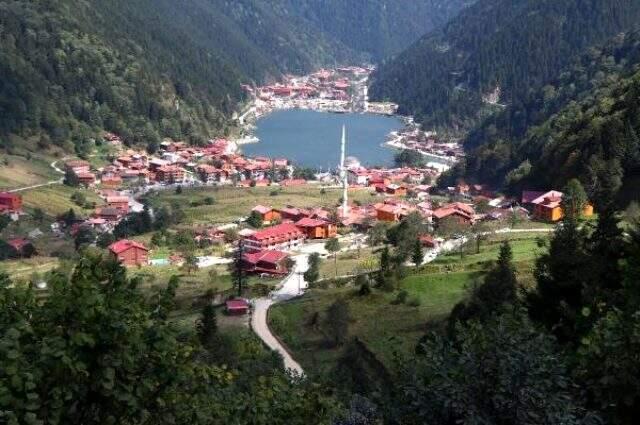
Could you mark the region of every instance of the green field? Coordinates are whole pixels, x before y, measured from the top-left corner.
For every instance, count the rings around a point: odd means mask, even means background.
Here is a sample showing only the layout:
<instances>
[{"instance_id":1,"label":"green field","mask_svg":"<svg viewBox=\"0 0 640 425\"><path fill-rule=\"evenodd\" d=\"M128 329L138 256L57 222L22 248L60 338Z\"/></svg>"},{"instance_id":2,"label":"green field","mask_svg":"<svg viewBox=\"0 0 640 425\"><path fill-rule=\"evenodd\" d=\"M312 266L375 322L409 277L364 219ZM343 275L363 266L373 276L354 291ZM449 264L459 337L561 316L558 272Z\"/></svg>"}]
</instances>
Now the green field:
<instances>
[{"instance_id":1,"label":"green field","mask_svg":"<svg viewBox=\"0 0 640 425\"><path fill-rule=\"evenodd\" d=\"M337 276L347 276L357 274L364 271L373 270L378 267L378 255L373 252L374 250L370 248L363 248L360 252L354 251L338 254L335 263L332 255L321 262L320 271L320 279L327 279L336 277L336 263L337 265Z\"/></svg>"},{"instance_id":2,"label":"green field","mask_svg":"<svg viewBox=\"0 0 640 425\"><path fill-rule=\"evenodd\" d=\"M326 189L323 194L320 187L307 185L299 187L280 188L276 187L252 188L214 187L208 188L186 189L180 194L176 194L174 190L163 191L150 197L154 205L177 203L183 207L187 217L187 222L193 224L228 223L236 220L240 217L248 216L254 206L259 204L276 208L281 208L290 205L298 207L332 207L337 205L342 195L341 189ZM375 198L367 189L355 189L350 191L350 200L366 203L373 202ZM214 199L214 205L208 205L192 206L192 202L203 203L208 196ZM272 192L278 194L273 197Z\"/></svg>"},{"instance_id":3,"label":"green field","mask_svg":"<svg viewBox=\"0 0 640 425\"><path fill-rule=\"evenodd\" d=\"M332 368L342 351L330 347L321 326L312 323L321 323L326 310L337 298L343 298L349 303L352 319L350 327L350 336L357 336L382 363L391 367L396 352L402 355L410 353L415 347L418 341L430 327L439 326L456 303L465 298L474 282L479 280L497 257L501 241L505 236L494 236L483 244L479 254L472 253L475 247L469 246L470 253L461 258L459 253L444 255L401 281L400 288L408 293L407 299L418 306L393 303L398 292L386 293L375 290L370 296L360 297L354 287L331 289L313 289L297 300L275 306L270 313L270 325L274 331L285 343L302 366L313 372ZM519 234L511 240L515 263L521 283L528 285L532 278L532 269L538 250L536 239L540 234ZM331 264L331 260L325 260L326 265Z\"/></svg>"},{"instance_id":4,"label":"green field","mask_svg":"<svg viewBox=\"0 0 640 425\"><path fill-rule=\"evenodd\" d=\"M31 209L40 208L48 215L55 217L67 211L72 208L80 215L89 215L93 210L85 209L77 205L70 199L72 194L77 191L81 191L85 196L88 202L95 202L98 206L103 202L94 191L77 188L73 188L61 184L57 185L48 186L27 190L20 193L23 198L24 206Z\"/></svg>"},{"instance_id":5,"label":"green field","mask_svg":"<svg viewBox=\"0 0 640 425\"><path fill-rule=\"evenodd\" d=\"M8 274L14 281L28 281L34 273L41 274L47 273L57 267L59 263L58 258L44 257L34 257L30 259L8 260L0 262L0 271Z\"/></svg>"},{"instance_id":6,"label":"green field","mask_svg":"<svg viewBox=\"0 0 640 425\"><path fill-rule=\"evenodd\" d=\"M55 172L50 166L50 162L55 159L50 158L46 158L34 155L29 158L25 156L7 155L0 155L0 191L4 190L8 190L45 183L52 180L57 180L63 176Z\"/></svg>"}]
</instances>

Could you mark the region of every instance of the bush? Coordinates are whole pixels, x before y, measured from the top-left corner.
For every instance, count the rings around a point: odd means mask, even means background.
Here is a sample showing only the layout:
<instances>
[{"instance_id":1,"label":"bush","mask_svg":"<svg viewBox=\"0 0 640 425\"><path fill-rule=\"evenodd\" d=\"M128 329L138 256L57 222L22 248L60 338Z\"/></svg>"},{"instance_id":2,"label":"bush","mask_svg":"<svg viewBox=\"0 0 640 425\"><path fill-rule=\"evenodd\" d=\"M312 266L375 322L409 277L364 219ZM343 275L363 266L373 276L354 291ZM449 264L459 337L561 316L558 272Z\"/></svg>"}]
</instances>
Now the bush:
<instances>
[{"instance_id":1,"label":"bush","mask_svg":"<svg viewBox=\"0 0 640 425\"><path fill-rule=\"evenodd\" d=\"M408 292L405 290L401 290L397 295L395 299L392 303L397 305L406 303L408 296Z\"/></svg>"},{"instance_id":2,"label":"bush","mask_svg":"<svg viewBox=\"0 0 640 425\"><path fill-rule=\"evenodd\" d=\"M422 304L421 303L420 299L416 297L412 297L406 304L412 307L418 307Z\"/></svg>"},{"instance_id":3,"label":"bush","mask_svg":"<svg viewBox=\"0 0 640 425\"><path fill-rule=\"evenodd\" d=\"M274 190L270 191L269 195L273 197L277 196L279 195L279 191L277 190Z\"/></svg>"},{"instance_id":4,"label":"bush","mask_svg":"<svg viewBox=\"0 0 640 425\"><path fill-rule=\"evenodd\" d=\"M370 286L368 282L366 282L361 285L359 290L358 293L359 296L367 296L371 294L371 290Z\"/></svg>"},{"instance_id":5,"label":"bush","mask_svg":"<svg viewBox=\"0 0 640 425\"><path fill-rule=\"evenodd\" d=\"M208 196L204 198L204 204L207 205L211 205L215 204L215 199L212 197Z\"/></svg>"}]
</instances>

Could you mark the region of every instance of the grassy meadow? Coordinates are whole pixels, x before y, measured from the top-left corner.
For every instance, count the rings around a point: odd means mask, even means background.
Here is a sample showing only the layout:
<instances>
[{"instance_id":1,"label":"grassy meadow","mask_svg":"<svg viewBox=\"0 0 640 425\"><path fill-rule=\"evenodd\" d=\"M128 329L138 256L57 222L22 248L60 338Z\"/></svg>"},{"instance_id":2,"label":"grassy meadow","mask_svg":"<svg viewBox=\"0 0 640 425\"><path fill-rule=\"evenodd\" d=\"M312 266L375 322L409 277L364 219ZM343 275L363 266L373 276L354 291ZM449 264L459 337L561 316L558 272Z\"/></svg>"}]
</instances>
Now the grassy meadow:
<instances>
[{"instance_id":1,"label":"grassy meadow","mask_svg":"<svg viewBox=\"0 0 640 425\"><path fill-rule=\"evenodd\" d=\"M315 207L319 206L332 207L337 205L342 195L342 189L324 189L311 185L292 187L267 187L253 188L215 187L184 189L180 195L173 190L162 191L150 197L154 205L161 205L165 203L176 203L182 206L186 214L188 224L199 224L226 223L236 221L239 217L248 216L252 208L259 204L276 208L281 208L290 205L298 207ZM375 198L368 189L351 189L349 195L351 200L366 203L373 202ZM206 198L213 198L213 205L203 205Z\"/></svg>"},{"instance_id":2,"label":"grassy meadow","mask_svg":"<svg viewBox=\"0 0 640 425\"><path fill-rule=\"evenodd\" d=\"M303 367L314 373L333 368L343 351L332 347L322 326L325 311L337 299L342 298L349 304L352 320L349 330L350 336L358 337L377 358L391 370L395 356L409 354L416 346L420 338L431 328L440 326L455 304L464 299L475 282L479 281L498 255L500 244L504 237L497 235L482 243L480 253L475 254L475 246L470 245L462 258L458 252L442 255L432 263L418 270L414 270L399 283L399 290L390 293L374 290L369 296L359 296L355 287L310 290L305 296L289 302L277 305L270 311L269 322L272 329L285 343ZM534 261L539 251L536 240L541 234L515 234L510 239L520 282L524 285L531 284ZM400 289L407 292L406 303L395 302ZM322 267L332 271L333 260L326 258Z\"/></svg>"}]
</instances>

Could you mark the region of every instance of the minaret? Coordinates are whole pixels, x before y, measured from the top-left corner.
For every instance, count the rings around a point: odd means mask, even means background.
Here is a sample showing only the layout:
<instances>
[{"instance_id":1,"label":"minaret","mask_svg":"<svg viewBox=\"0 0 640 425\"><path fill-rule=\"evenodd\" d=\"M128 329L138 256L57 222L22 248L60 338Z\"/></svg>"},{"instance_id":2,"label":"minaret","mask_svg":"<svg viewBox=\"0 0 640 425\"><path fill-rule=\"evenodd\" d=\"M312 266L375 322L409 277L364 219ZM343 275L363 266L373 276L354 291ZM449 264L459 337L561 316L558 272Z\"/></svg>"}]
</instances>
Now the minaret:
<instances>
[{"instance_id":1,"label":"minaret","mask_svg":"<svg viewBox=\"0 0 640 425\"><path fill-rule=\"evenodd\" d=\"M343 124L342 132L341 149L341 155L340 178L342 180L343 188L343 198L342 209L343 217L346 217L348 213L348 180L346 166L345 162L346 146L346 128Z\"/></svg>"}]
</instances>

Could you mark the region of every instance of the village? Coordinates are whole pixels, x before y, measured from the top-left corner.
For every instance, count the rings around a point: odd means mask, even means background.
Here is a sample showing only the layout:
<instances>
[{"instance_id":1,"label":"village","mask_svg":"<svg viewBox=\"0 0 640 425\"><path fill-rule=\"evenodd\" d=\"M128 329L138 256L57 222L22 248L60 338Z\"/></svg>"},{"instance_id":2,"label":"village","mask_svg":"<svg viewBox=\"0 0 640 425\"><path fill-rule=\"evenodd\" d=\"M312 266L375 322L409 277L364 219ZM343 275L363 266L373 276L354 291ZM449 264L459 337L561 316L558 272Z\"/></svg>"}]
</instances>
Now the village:
<instances>
[{"instance_id":1,"label":"village","mask_svg":"<svg viewBox=\"0 0 640 425\"><path fill-rule=\"evenodd\" d=\"M12 277L46 291L48 273L87 252L94 251L123 265L151 291L175 275L183 281L177 296L180 314L188 321L204 298L225 310L224 326L251 328L271 348L281 353L288 368L302 370L275 338L267 325L267 312L273 304L297 298L312 287L331 285L360 276L369 276L381 267L381 245L392 244L401 263L418 269L453 252L462 253L474 244L478 255L482 242L509 233L522 234L527 248L536 234L550 232L563 215L561 191L523 191L521 198L506 196L485 185L459 183L453 187L441 188L436 184L440 175L465 157L460 144L440 140L434 132L425 131L410 118L404 118L405 128L389 135L385 145L398 151L394 166L364 166L355 158L346 156L347 146L344 128L340 166L327 172L298 166L285 157L245 156L239 146L248 140L214 139L199 147L166 138L154 153L128 146L118 134L104 133L95 153L81 158L63 157L49 164L60 179L0 192L0 269L7 269ZM253 119L276 109L307 108L330 112L370 112L395 115L397 106L369 103L366 91L369 68L353 67L319 71L307 77L287 77L284 84L248 89L255 97L254 106L238 120ZM57 209L49 209L47 194L55 194ZM593 207L587 204L583 216L592 217ZM410 249L420 254L409 255L406 246L417 245ZM459 281L450 290L461 290Z\"/></svg>"},{"instance_id":2,"label":"village","mask_svg":"<svg viewBox=\"0 0 640 425\"><path fill-rule=\"evenodd\" d=\"M553 223L561 219L561 192L524 192L521 199L505 197L482 185L468 185L462 182L445 190L437 190L434 184L439 174L435 168L409 168L372 169L348 162L344 164L345 193L359 193L358 200L337 199L334 205L287 205L280 207L255 205L227 222L193 225L191 230L198 247L218 245L218 256L198 257L196 267L229 263L240 241L246 250L244 261L247 273L279 277L288 275L289 257L309 245L322 254L328 254L318 242L338 238L343 247L353 247L353 240L359 240L359 248L365 246L368 233L378 223L393 226L415 213L433 230L418 236L427 250L436 248L448 238L458 238L468 234L478 223L489 222L505 228L526 221ZM342 188L341 176L327 173L301 176L287 159L248 158L233 152L227 140L218 139L201 148L178 142L164 142L156 155L125 148L115 134L105 134L105 140L117 147L119 153L105 166L95 169L85 160L69 159L64 162L65 184L77 187L77 193L91 192L101 200L87 216L64 214L50 224L50 231L60 238L73 239L84 232L93 235L87 242L94 245L102 234L113 235L120 224L134 216L153 210L153 206L145 203L150 194L164 192L184 193L184 205L189 204L189 190L218 190L225 187L240 194L243 189L264 188L272 195L278 190L313 188L321 193ZM161 266L185 261L186 252L168 252L165 258L151 258L153 248L134 240L115 240L107 247L113 256L127 266ZM6 258L20 258L38 255L33 243L42 230L19 237L5 232L7 245L12 249ZM2 192L0 196L0 214L12 221L19 221L25 216L20 193ZM214 200L205 198L200 206L214 208ZM593 215L590 206L585 215Z\"/></svg>"},{"instance_id":3,"label":"village","mask_svg":"<svg viewBox=\"0 0 640 425\"><path fill-rule=\"evenodd\" d=\"M280 315L292 301L314 288L337 288L361 275L367 281L381 267L387 244L394 244L394 257L420 274L420 279L449 281L451 253L486 255L479 246L487 240L491 251L505 234L522 248L526 259L535 254L530 245L538 235L549 233L562 218L562 191L525 191L520 198L506 196L485 185L459 183L453 187L441 188L436 185L442 170L432 164L383 168L362 166L356 159L345 157L346 141L344 131L340 166L334 172L319 172L297 167L285 158L249 157L239 154L235 142L217 138L200 147L166 139L154 154L127 147L117 135L106 132L102 146L109 154L102 158L63 158L50 164L63 177L44 184L0 192L0 267L16 280L46 292L49 273L70 263L66 260L93 252L122 264L151 294L174 276L180 276L175 320L192 324L202 302L212 303L225 313L220 321L222 328L252 330L267 346L281 354L287 367L303 374L303 370L273 333L270 312L275 304ZM408 302L405 289L398 294L406 308L417 308L430 293L429 286L420 286ZM55 201L70 206L50 216L47 194L62 191L68 199ZM460 298L472 275L465 271L464 278L454 278L446 288ZM414 321L434 314L428 305L415 311ZM438 272L425 274L423 267L433 262ZM593 206L585 206L584 217L593 216ZM402 338L414 338L410 332Z\"/></svg>"}]
</instances>

